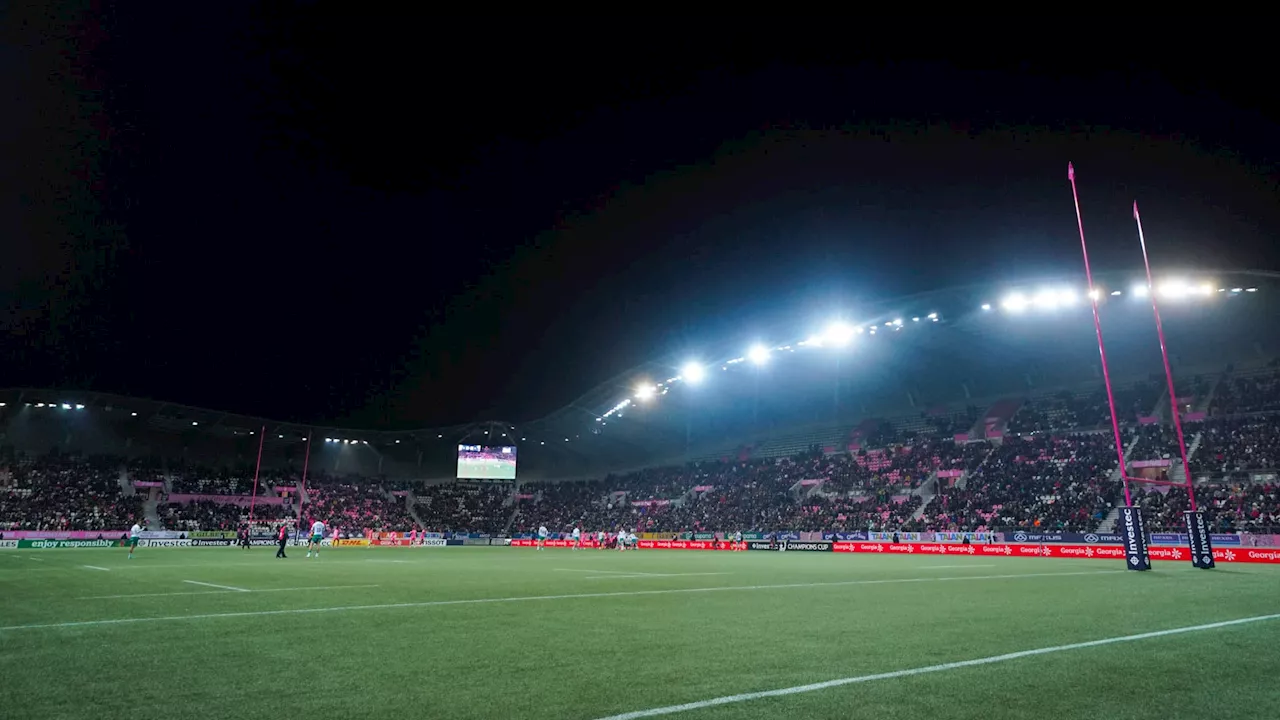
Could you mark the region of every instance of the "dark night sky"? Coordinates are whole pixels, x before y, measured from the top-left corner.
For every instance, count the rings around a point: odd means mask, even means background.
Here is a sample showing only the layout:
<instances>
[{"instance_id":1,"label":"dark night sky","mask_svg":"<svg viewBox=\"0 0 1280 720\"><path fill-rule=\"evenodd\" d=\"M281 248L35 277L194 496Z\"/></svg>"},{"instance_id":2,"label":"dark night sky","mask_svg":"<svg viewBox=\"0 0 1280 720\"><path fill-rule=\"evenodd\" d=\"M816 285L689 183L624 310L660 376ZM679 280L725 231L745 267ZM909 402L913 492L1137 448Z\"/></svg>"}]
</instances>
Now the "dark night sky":
<instances>
[{"instance_id":1,"label":"dark night sky","mask_svg":"<svg viewBox=\"0 0 1280 720\"><path fill-rule=\"evenodd\" d=\"M1138 262L1128 207L1137 197L1162 264L1279 269L1276 116L1267 114L1265 93L1229 84L1221 67L1109 63L1115 70L1028 63L1009 67L960 53L953 62L874 62L795 51L784 43L739 34L730 42L691 28L678 35L629 23L547 27L353 17L349 4L330 12L305 3L261 9L175 2L172 14L81 11L11 17L0 48L0 300L6 305L3 385L90 388L299 421L343 421L379 427L421 426L495 417L525 421L559 407L606 378L644 360L745 338L754 328L944 284L1079 272L1078 249L1064 166L1075 161L1097 266L1120 268Z\"/></svg>"}]
</instances>

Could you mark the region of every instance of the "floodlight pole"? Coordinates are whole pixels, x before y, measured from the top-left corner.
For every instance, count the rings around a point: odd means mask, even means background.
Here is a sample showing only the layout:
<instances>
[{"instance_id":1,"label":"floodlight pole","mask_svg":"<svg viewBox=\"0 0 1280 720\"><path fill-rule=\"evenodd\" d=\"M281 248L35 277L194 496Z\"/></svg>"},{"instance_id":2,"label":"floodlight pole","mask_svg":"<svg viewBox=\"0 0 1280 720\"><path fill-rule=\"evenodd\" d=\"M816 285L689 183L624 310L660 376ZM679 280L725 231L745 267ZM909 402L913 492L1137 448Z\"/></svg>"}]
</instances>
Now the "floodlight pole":
<instances>
[{"instance_id":1,"label":"floodlight pole","mask_svg":"<svg viewBox=\"0 0 1280 720\"><path fill-rule=\"evenodd\" d=\"M1146 272L1148 293L1152 305L1167 383L1173 420L1186 479L1185 485L1188 493L1191 511L1196 511L1197 507L1194 492L1192 475L1189 465L1184 435L1168 353L1151 272L1138 206L1135 200L1133 207L1133 213L1137 228Z\"/></svg>"},{"instance_id":2,"label":"floodlight pole","mask_svg":"<svg viewBox=\"0 0 1280 720\"><path fill-rule=\"evenodd\" d=\"M1094 288L1084 234L1073 165L1068 163L1068 177L1072 190L1084 265L1088 286L1088 294L1091 306L1107 398L1112 422L1114 439L1122 481L1126 506L1131 508L1132 504L1123 449L1106 356L1098 309L1098 296Z\"/></svg>"}]
</instances>

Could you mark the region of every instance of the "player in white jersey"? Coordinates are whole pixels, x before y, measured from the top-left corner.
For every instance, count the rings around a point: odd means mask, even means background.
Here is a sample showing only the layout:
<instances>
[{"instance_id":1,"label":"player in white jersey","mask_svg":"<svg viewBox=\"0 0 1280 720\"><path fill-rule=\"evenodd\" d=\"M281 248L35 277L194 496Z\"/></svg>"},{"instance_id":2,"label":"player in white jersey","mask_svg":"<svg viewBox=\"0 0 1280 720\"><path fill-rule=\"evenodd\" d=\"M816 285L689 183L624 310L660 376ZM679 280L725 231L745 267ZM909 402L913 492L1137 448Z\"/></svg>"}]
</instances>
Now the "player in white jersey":
<instances>
[{"instance_id":1,"label":"player in white jersey","mask_svg":"<svg viewBox=\"0 0 1280 720\"><path fill-rule=\"evenodd\" d=\"M315 520L312 525L307 557L311 559L313 550L318 559L320 546L324 536L325 530L325 524L319 520Z\"/></svg>"},{"instance_id":2,"label":"player in white jersey","mask_svg":"<svg viewBox=\"0 0 1280 720\"><path fill-rule=\"evenodd\" d=\"M617 548L620 552L625 551L627 546L628 534L625 529L620 529L616 540Z\"/></svg>"},{"instance_id":3,"label":"player in white jersey","mask_svg":"<svg viewBox=\"0 0 1280 720\"><path fill-rule=\"evenodd\" d=\"M606 542L606 534L604 530L599 530L596 534L596 540L598 545L598 549L604 549Z\"/></svg>"},{"instance_id":4,"label":"player in white jersey","mask_svg":"<svg viewBox=\"0 0 1280 720\"><path fill-rule=\"evenodd\" d=\"M545 526L540 526L538 530L538 541L537 546L539 550L543 550L549 533Z\"/></svg>"},{"instance_id":5,"label":"player in white jersey","mask_svg":"<svg viewBox=\"0 0 1280 720\"><path fill-rule=\"evenodd\" d=\"M581 531L579 527L575 527L572 532L572 538L574 542L573 548L576 550L582 547Z\"/></svg>"},{"instance_id":6,"label":"player in white jersey","mask_svg":"<svg viewBox=\"0 0 1280 720\"><path fill-rule=\"evenodd\" d=\"M129 538L129 551L128 558L132 559L134 555L134 552L139 542L142 529L140 525L136 521L130 529Z\"/></svg>"}]
</instances>

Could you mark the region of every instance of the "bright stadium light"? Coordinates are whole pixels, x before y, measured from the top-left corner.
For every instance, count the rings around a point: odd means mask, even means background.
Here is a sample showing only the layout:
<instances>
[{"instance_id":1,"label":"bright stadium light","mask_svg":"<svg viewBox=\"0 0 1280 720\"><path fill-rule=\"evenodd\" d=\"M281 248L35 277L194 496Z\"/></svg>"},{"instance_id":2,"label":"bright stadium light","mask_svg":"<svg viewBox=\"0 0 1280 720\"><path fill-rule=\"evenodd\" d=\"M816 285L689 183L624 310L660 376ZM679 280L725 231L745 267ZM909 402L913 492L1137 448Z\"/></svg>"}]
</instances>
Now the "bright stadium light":
<instances>
[{"instance_id":1,"label":"bright stadium light","mask_svg":"<svg viewBox=\"0 0 1280 720\"><path fill-rule=\"evenodd\" d=\"M844 347L849 345L853 338L854 332L853 327L843 322L836 321L830 324L826 329L822 337L822 342L837 347Z\"/></svg>"},{"instance_id":2,"label":"bright stadium light","mask_svg":"<svg viewBox=\"0 0 1280 720\"><path fill-rule=\"evenodd\" d=\"M1113 297L1117 297L1122 295L1122 292L1119 290L1115 290L1109 294Z\"/></svg>"},{"instance_id":3,"label":"bright stadium light","mask_svg":"<svg viewBox=\"0 0 1280 720\"><path fill-rule=\"evenodd\" d=\"M691 361L683 366L681 373L682 378L686 381L692 384L700 383L705 377L705 369L700 363Z\"/></svg>"},{"instance_id":4,"label":"bright stadium light","mask_svg":"<svg viewBox=\"0 0 1280 720\"><path fill-rule=\"evenodd\" d=\"M992 306L988 303L983 303L980 308L984 311L990 311Z\"/></svg>"},{"instance_id":5,"label":"bright stadium light","mask_svg":"<svg viewBox=\"0 0 1280 720\"><path fill-rule=\"evenodd\" d=\"M1148 296L1148 287L1145 285L1136 285L1131 289L1131 294L1139 298L1144 298Z\"/></svg>"},{"instance_id":6,"label":"bright stadium light","mask_svg":"<svg viewBox=\"0 0 1280 720\"><path fill-rule=\"evenodd\" d=\"M651 385L647 383L643 383L636 387L636 398L642 400L647 400L653 397L655 393L655 388Z\"/></svg>"},{"instance_id":7,"label":"bright stadium light","mask_svg":"<svg viewBox=\"0 0 1280 720\"><path fill-rule=\"evenodd\" d=\"M762 365L767 363L769 359L769 349L761 345L757 344L752 346L749 350L747 354L748 359L753 363L757 365Z\"/></svg>"},{"instance_id":8,"label":"bright stadium light","mask_svg":"<svg viewBox=\"0 0 1280 720\"><path fill-rule=\"evenodd\" d=\"M1002 307L1008 311L1016 313L1024 311L1029 304L1027 299L1022 293L1014 292L1007 296L1002 303Z\"/></svg>"},{"instance_id":9,"label":"bright stadium light","mask_svg":"<svg viewBox=\"0 0 1280 720\"><path fill-rule=\"evenodd\" d=\"M1186 282L1182 280L1170 280L1161 284L1158 290L1161 295L1168 298L1174 298L1176 299L1185 297L1189 292L1189 288Z\"/></svg>"},{"instance_id":10,"label":"bright stadium light","mask_svg":"<svg viewBox=\"0 0 1280 720\"><path fill-rule=\"evenodd\" d=\"M1059 305L1060 299L1059 293L1055 291L1046 289L1039 292L1035 295L1034 303L1038 308L1046 310L1056 309Z\"/></svg>"},{"instance_id":11,"label":"bright stadium light","mask_svg":"<svg viewBox=\"0 0 1280 720\"><path fill-rule=\"evenodd\" d=\"M1210 283L1202 283L1197 287L1197 291L1201 296L1208 297L1214 293L1214 286Z\"/></svg>"}]
</instances>

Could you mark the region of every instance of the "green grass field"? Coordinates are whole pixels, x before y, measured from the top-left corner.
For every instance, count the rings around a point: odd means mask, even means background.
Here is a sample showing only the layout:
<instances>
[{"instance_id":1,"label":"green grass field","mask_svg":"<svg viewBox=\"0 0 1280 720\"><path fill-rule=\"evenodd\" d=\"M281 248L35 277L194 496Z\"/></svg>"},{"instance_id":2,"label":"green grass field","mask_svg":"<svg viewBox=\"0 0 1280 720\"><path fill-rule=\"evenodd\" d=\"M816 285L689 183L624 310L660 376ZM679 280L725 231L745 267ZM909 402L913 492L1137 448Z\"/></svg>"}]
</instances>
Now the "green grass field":
<instances>
[{"instance_id":1,"label":"green grass field","mask_svg":"<svg viewBox=\"0 0 1280 720\"><path fill-rule=\"evenodd\" d=\"M458 469L457 474L459 478L482 479L501 479L514 480L516 476L516 463L464 458L460 458L458 462Z\"/></svg>"},{"instance_id":2,"label":"green grass field","mask_svg":"<svg viewBox=\"0 0 1280 720\"><path fill-rule=\"evenodd\" d=\"M1029 559L657 551L630 552L473 548L337 548L312 561L295 547L287 560L273 559L274 547L141 550L132 562L121 549L0 551L0 718L445 718L592 719L680 704L1132 635L1280 613L1280 567L1238 565L1206 572L1167 562L1148 574L1126 573L1118 562ZM697 720L730 718L953 719L1273 718L1280 699L1274 679L1280 652L1280 617L1248 623L1049 652L684 710L668 716Z\"/></svg>"}]
</instances>

